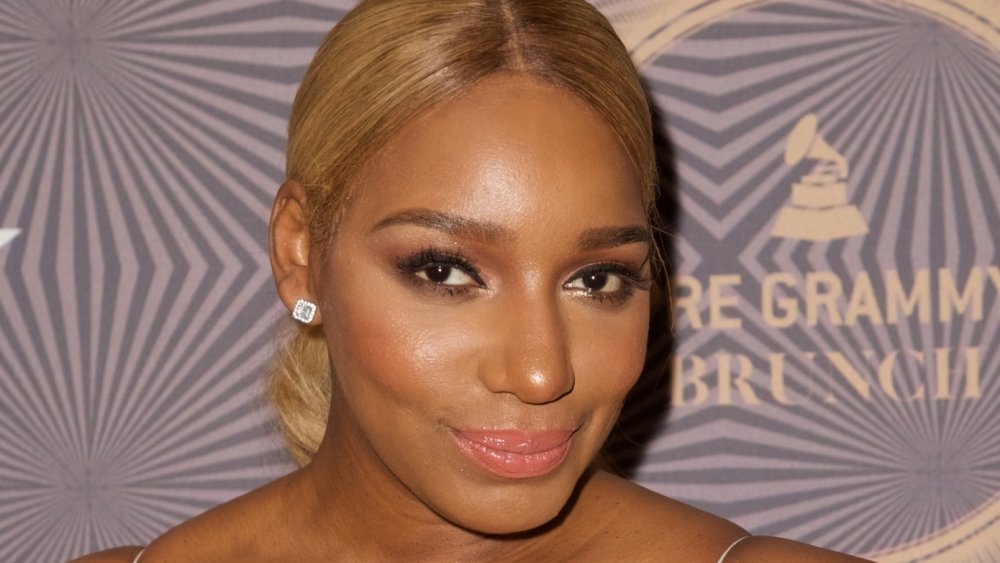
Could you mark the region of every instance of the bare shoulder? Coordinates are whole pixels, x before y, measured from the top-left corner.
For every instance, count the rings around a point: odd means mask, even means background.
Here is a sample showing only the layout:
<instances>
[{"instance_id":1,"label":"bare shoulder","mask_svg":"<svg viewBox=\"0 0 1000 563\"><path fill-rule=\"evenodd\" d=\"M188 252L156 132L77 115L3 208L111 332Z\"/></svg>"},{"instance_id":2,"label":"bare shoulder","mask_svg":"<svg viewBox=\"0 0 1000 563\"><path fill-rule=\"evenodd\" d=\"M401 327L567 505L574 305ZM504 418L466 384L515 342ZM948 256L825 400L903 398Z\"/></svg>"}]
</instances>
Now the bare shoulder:
<instances>
[{"instance_id":1,"label":"bare shoulder","mask_svg":"<svg viewBox=\"0 0 1000 563\"><path fill-rule=\"evenodd\" d=\"M287 479L282 478L218 506L171 529L150 543L143 554L142 563L197 561L252 560L259 559L260 542L268 541L276 526L274 522L282 517L281 503L277 501L284 491Z\"/></svg>"},{"instance_id":2,"label":"bare shoulder","mask_svg":"<svg viewBox=\"0 0 1000 563\"><path fill-rule=\"evenodd\" d=\"M131 563L142 548L138 546L125 546L99 552L88 555L72 560L72 563Z\"/></svg>"},{"instance_id":3,"label":"bare shoulder","mask_svg":"<svg viewBox=\"0 0 1000 563\"><path fill-rule=\"evenodd\" d=\"M586 498L580 500L585 512L601 514L603 535L600 550L613 550L614 558L641 561L717 561L722 552L735 541L748 535L746 531L729 521L691 506L656 493L620 477L601 471L592 476L587 485Z\"/></svg>"},{"instance_id":4,"label":"bare shoulder","mask_svg":"<svg viewBox=\"0 0 1000 563\"><path fill-rule=\"evenodd\" d=\"M748 532L732 522L681 502L663 496L622 478L603 472L597 472L587 485L588 497L580 502L588 504L591 515L596 510L605 516L603 521L607 536L600 543L602 549L615 550L607 553L616 560L689 562L694 561L718 562L725 553L725 563L798 563L804 561L823 563L845 563L865 561L859 558L780 538L751 536Z\"/></svg>"},{"instance_id":5,"label":"bare shoulder","mask_svg":"<svg viewBox=\"0 0 1000 563\"><path fill-rule=\"evenodd\" d=\"M868 561L861 558L815 547L802 543L775 537L753 536L739 542L726 557L725 563L752 563L756 562L779 563L795 563L803 561L822 563L847 563Z\"/></svg>"},{"instance_id":6,"label":"bare shoulder","mask_svg":"<svg viewBox=\"0 0 1000 563\"><path fill-rule=\"evenodd\" d=\"M150 542L143 552L141 563L198 561L257 560L261 543L268 541L277 530L276 521L280 521L284 515L279 500L287 484L286 476L211 509L170 529ZM132 561L119 559L108 559L107 561ZM105 559L92 560L100 563Z\"/></svg>"}]
</instances>

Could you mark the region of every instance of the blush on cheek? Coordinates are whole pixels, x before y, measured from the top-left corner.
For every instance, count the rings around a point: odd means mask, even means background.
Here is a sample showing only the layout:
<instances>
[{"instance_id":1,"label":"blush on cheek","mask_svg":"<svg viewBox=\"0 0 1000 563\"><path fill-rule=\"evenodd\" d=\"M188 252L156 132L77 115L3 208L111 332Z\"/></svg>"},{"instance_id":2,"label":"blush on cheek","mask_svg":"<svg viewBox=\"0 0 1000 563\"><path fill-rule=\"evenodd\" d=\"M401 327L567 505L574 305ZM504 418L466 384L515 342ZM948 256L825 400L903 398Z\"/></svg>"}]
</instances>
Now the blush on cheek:
<instances>
[{"instance_id":1,"label":"blush on cheek","mask_svg":"<svg viewBox=\"0 0 1000 563\"><path fill-rule=\"evenodd\" d=\"M350 358L349 367L345 366L351 373L338 373L339 377L361 378L367 386L375 386L386 392L399 402L399 406L430 409L430 397L443 402L460 385L461 375L473 369L474 363L469 360L473 347L457 320L420 314L411 310L404 304L386 300L378 307L344 308L342 343L351 347L346 357Z\"/></svg>"}]
</instances>

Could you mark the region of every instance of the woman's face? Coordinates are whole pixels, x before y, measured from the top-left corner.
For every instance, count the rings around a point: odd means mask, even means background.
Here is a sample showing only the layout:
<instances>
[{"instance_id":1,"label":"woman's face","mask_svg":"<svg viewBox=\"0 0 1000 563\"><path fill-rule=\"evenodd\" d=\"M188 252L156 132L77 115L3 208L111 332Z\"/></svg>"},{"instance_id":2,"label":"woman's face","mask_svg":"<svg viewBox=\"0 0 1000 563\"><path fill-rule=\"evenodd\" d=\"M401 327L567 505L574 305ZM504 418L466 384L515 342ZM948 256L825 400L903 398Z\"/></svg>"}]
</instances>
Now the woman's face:
<instances>
[{"instance_id":1,"label":"woman's face","mask_svg":"<svg viewBox=\"0 0 1000 563\"><path fill-rule=\"evenodd\" d=\"M363 444L364 453L348 456L377 482L386 482L453 523L484 533L505 533L535 528L557 515L602 444L643 365L649 309L650 245L646 218L635 175L613 131L583 102L569 93L521 75L500 75L484 80L459 99L444 104L407 126L365 169L330 248L314 276L335 376L329 444L334 454L346 443Z\"/></svg>"}]
</instances>

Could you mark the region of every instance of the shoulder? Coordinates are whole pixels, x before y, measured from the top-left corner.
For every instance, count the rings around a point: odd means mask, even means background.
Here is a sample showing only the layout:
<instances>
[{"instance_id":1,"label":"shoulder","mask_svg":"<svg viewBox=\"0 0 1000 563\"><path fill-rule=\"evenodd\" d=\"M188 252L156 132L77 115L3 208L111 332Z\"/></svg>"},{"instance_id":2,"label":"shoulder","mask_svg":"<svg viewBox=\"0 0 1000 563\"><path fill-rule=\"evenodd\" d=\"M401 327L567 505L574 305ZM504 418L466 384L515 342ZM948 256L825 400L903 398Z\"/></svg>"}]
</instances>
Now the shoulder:
<instances>
[{"instance_id":1,"label":"shoulder","mask_svg":"<svg viewBox=\"0 0 1000 563\"><path fill-rule=\"evenodd\" d=\"M121 547L95 553L76 559L71 563L132 563L137 555L142 552L141 563L219 560L254 560L261 541L266 541L269 532L279 528L275 520L282 520L284 516L276 499L280 497L281 489L287 480L287 476L211 509L189 520L182 522L151 541L145 548L136 546Z\"/></svg>"},{"instance_id":2,"label":"shoulder","mask_svg":"<svg viewBox=\"0 0 1000 563\"><path fill-rule=\"evenodd\" d=\"M867 560L856 557L819 548L798 542L774 537L754 536L739 542L726 556L725 563L752 563L756 562L779 563L797 563L803 561L822 563L841 563L862 562Z\"/></svg>"},{"instance_id":3,"label":"shoulder","mask_svg":"<svg viewBox=\"0 0 1000 563\"><path fill-rule=\"evenodd\" d=\"M748 535L746 531L730 521L651 491L632 482L600 470L592 476L586 487L586 494L579 500L584 512L599 515L603 537L592 540L618 559L672 561L717 561L720 555L735 541ZM587 551L594 553L592 545Z\"/></svg>"},{"instance_id":4,"label":"shoulder","mask_svg":"<svg viewBox=\"0 0 1000 563\"><path fill-rule=\"evenodd\" d=\"M286 476L211 509L168 530L149 544L143 553L142 563L197 561L253 560L274 559L264 554L270 548L288 541L296 514L295 510L284 500L291 475Z\"/></svg>"},{"instance_id":5,"label":"shoulder","mask_svg":"<svg viewBox=\"0 0 1000 563\"><path fill-rule=\"evenodd\" d=\"M603 548L612 550L617 560L656 561L694 561L717 562L725 552L725 563L798 563L802 561L835 563L865 561L858 558L780 538L751 536L747 531L730 521L649 490L625 479L603 472L597 472L588 484L588 498L580 501L589 505L591 514L596 508L607 516L604 526L610 533L601 544Z\"/></svg>"},{"instance_id":6,"label":"shoulder","mask_svg":"<svg viewBox=\"0 0 1000 563\"><path fill-rule=\"evenodd\" d=\"M136 546L127 546L106 550L81 557L73 560L71 563L131 563L138 554L142 551L142 547Z\"/></svg>"}]
</instances>

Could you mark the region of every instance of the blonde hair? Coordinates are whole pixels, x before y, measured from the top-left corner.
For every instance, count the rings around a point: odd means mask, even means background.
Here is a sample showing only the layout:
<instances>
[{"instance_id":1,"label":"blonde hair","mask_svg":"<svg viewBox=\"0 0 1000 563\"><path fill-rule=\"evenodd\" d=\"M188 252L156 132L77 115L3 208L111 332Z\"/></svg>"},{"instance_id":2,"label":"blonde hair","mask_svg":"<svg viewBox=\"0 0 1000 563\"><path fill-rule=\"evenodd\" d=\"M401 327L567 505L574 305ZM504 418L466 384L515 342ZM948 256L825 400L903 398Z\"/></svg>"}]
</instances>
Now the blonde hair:
<instances>
[{"instance_id":1,"label":"blonde hair","mask_svg":"<svg viewBox=\"0 0 1000 563\"><path fill-rule=\"evenodd\" d=\"M432 107L462 94L482 78L501 72L525 73L576 94L605 119L617 135L634 168L647 209L652 221L656 173L649 108L630 57L606 18L583 0L364 0L330 31L311 63L297 93L290 117L286 175L305 187L307 206L305 213L313 244L324 249L333 236L352 183L361 169L401 127ZM332 387L327 347L321 328L297 327L275 357L269 392L291 454L302 466L316 453L325 431Z\"/></svg>"}]
</instances>

